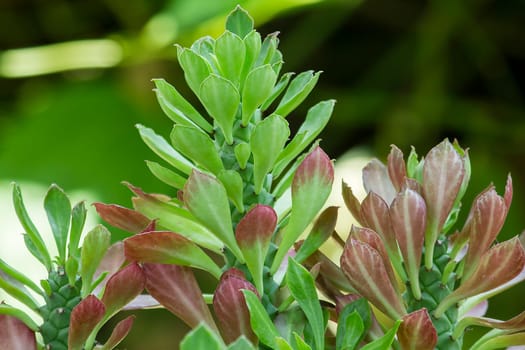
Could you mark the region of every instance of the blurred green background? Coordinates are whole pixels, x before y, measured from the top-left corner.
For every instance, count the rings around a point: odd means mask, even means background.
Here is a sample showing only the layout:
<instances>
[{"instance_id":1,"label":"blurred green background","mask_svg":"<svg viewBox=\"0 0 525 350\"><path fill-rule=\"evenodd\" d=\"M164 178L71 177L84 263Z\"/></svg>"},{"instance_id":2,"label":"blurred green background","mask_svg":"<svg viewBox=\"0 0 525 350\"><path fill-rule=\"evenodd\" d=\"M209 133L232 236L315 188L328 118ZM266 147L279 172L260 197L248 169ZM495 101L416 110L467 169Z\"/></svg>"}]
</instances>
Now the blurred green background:
<instances>
[{"instance_id":1,"label":"blurred green background","mask_svg":"<svg viewBox=\"0 0 525 350\"><path fill-rule=\"evenodd\" d=\"M462 146L470 148L473 176L464 204L468 208L474 196L492 181L502 193L507 172L511 172L514 180L514 202L500 240L519 233L525 228L525 136L525 50L525 1L463 0L410 1L406 0L265 0L255 1L205 0L1 0L0 8L0 180L38 183L46 186L55 181L67 191L88 191L99 201L130 205L130 194L120 181L129 181L149 191L170 192L147 171L143 160L155 157L140 140L133 124L142 123L166 135L172 125L157 105L150 78L164 77L189 97L176 57L175 43L187 45L204 34L218 35L222 30L225 16L238 2L251 13L262 36L280 30L281 48L285 59L284 71L323 70L319 85L289 123L297 127L308 107L323 99L334 98L338 101L332 121L322 135L322 146L334 159L355 146L362 148L384 160L391 144L397 144L407 155L412 144L421 156L444 138L458 139ZM162 310L140 312L131 335L122 347L128 349L176 349L174 337L188 330ZM506 318L525 308L522 287L502 295L492 302L489 311L491 315ZM164 322L150 322L161 317Z\"/></svg>"}]
</instances>

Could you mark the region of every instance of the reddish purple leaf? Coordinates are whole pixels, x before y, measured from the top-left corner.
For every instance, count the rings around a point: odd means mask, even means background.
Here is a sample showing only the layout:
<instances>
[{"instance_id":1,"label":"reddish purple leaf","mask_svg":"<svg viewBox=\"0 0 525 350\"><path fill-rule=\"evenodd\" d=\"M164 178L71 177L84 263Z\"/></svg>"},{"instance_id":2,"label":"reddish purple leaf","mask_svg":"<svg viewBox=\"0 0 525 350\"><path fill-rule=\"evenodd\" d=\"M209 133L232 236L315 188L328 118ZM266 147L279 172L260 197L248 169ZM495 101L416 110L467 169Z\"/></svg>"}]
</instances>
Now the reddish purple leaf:
<instances>
[{"instance_id":1,"label":"reddish purple leaf","mask_svg":"<svg viewBox=\"0 0 525 350\"><path fill-rule=\"evenodd\" d=\"M37 348L35 333L30 329L20 320L13 316L0 314L0 349L5 350L36 350Z\"/></svg>"},{"instance_id":2,"label":"reddish purple leaf","mask_svg":"<svg viewBox=\"0 0 525 350\"><path fill-rule=\"evenodd\" d=\"M132 327L135 317L136 316L131 315L117 323L112 332L109 338L100 350L110 350L116 347L128 334Z\"/></svg>"},{"instance_id":3,"label":"reddish purple leaf","mask_svg":"<svg viewBox=\"0 0 525 350\"><path fill-rule=\"evenodd\" d=\"M336 313L339 315L346 305L350 304L358 299L362 298L362 297L356 294L342 294L336 298Z\"/></svg>"},{"instance_id":4,"label":"reddish purple leaf","mask_svg":"<svg viewBox=\"0 0 525 350\"><path fill-rule=\"evenodd\" d=\"M209 272L216 277L220 279L222 272L213 260L200 248L194 243L188 239L176 233L164 231L149 232L138 234L125 240L125 254L127 258L134 261L167 264L175 264L199 268Z\"/></svg>"},{"instance_id":5,"label":"reddish purple leaf","mask_svg":"<svg viewBox=\"0 0 525 350\"><path fill-rule=\"evenodd\" d=\"M143 272L137 263L132 263L110 277L106 285L102 299L105 306L107 315L112 315L120 310L144 290L145 284L145 277Z\"/></svg>"},{"instance_id":6,"label":"reddish purple leaf","mask_svg":"<svg viewBox=\"0 0 525 350\"><path fill-rule=\"evenodd\" d=\"M451 210L461 187L465 173L464 159L458 154L453 145L447 140L445 140L430 150L425 159L423 170L423 182L422 184L423 196L427 205L427 227L425 240L426 254L425 266L431 269L434 245Z\"/></svg>"},{"instance_id":7,"label":"reddish purple leaf","mask_svg":"<svg viewBox=\"0 0 525 350\"><path fill-rule=\"evenodd\" d=\"M94 203L95 208L102 219L111 225L128 232L136 233L140 232L149 224L150 220L145 216L137 211L120 206L112 204Z\"/></svg>"},{"instance_id":8,"label":"reddish purple leaf","mask_svg":"<svg viewBox=\"0 0 525 350\"><path fill-rule=\"evenodd\" d=\"M510 208L511 204L513 195L513 191L512 178L510 174L508 174L507 180L505 188L504 197L505 204L507 208L507 212Z\"/></svg>"},{"instance_id":9,"label":"reddish purple leaf","mask_svg":"<svg viewBox=\"0 0 525 350\"><path fill-rule=\"evenodd\" d=\"M71 314L68 341L68 350L82 350L85 342L97 325L104 317L106 310L104 304L99 299L92 295L89 295L84 299L72 310Z\"/></svg>"},{"instance_id":10,"label":"reddish purple leaf","mask_svg":"<svg viewBox=\"0 0 525 350\"><path fill-rule=\"evenodd\" d=\"M242 335L246 336L253 344L257 344L257 338L250 326L250 314L242 290L250 290L258 295L256 290L253 285L248 282L241 271L234 268L232 268L223 274L214 295L213 302L213 307L218 320L220 329L224 339L227 344L232 342Z\"/></svg>"},{"instance_id":11,"label":"reddish purple leaf","mask_svg":"<svg viewBox=\"0 0 525 350\"><path fill-rule=\"evenodd\" d=\"M318 281L323 283L328 289L339 292L339 291L355 293L355 290L350 284L340 268L329 258L324 254L318 250L308 257L304 262L306 268L311 269L316 264L320 263L320 274L318 277Z\"/></svg>"},{"instance_id":12,"label":"reddish purple leaf","mask_svg":"<svg viewBox=\"0 0 525 350\"><path fill-rule=\"evenodd\" d=\"M407 189L398 194L392 203L390 210L390 216L396 239L403 257L405 269L411 283L411 287L416 295L416 299L420 299L419 272L424 242L424 238L426 225L426 205L424 199L417 192Z\"/></svg>"},{"instance_id":13,"label":"reddish purple leaf","mask_svg":"<svg viewBox=\"0 0 525 350\"><path fill-rule=\"evenodd\" d=\"M374 192L369 192L368 194L361 204L361 217L362 217L366 227L373 229L382 239L390 253L397 252L397 244L393 230L390 217L388 204L378 195Z\"/></svg>"},{"instance_id":14,"label":"reddish purple leaf","mask_svg":"<svg viewBox=\"0 0 525 350\"><path fill-rule=\"evenodd\" d=\"M392 201L396 194L396 190L389 176L387 167L381 162L377 159L372 159L363 169L363 184L365 189L367 193L374 192L379 196L389 205Z\"/></svg>"},{"instance_id":15,"label":"reddish purple leaf","mask_svg":"<svg viewBox=\"0 0 525 350\"><path fill-rule=\"evenodd\" d=\"M103 273L107 272L106 276L96 288L94 294L98 295L98 291L102 290L106 284L109 278L121 268L124 263L126 259L124 253L124 244L121 242L117 242L109 247L105 255L102 259L98 266L93 278L95 280Z\"/></svg>"},{"instance_id":16,"label":"reddish purple leaf","mask_svg":"<svg viewBox=\"0 0 525 350\"><path fill-rule=\"evenodd\" d=\"M343 180L342 185L342 195L346 206L354 218L359 224L364 225L363 220L361 216L361 204L355 196L350 188Z\"/></svg>"},{"instance_id":17,"label":"reddish purple leaf","mask_svg":"<svg viewBox=\"0 0 525 350\"><path fill-rule=\"evenodd\" d=\"M422 308L409 314L405 315L397 333L398 339L403 350L433 350L437 343L438 338L436 330L426 308Z\"/></svg>"},{"instance_id":18,"label":"reddish purple leaf","mask_svg":"<svg viewBox=\"0 0 525 350\"><path fill-rule=\"evenodd\" d=\"M298 238L312 221L321 209L329 195L331 191L334 175L333 165L330 159L322 149L318 146L309 154L308 154L299 166L295 173L292 184L292 208L288 225L285 227L282 240L271 267L272 274L276 272L286 254Z\"/></svg>"},{"instance_id":19,"label":"reddish purple leaf","mask_svg":"<svg viewBox=\"0 0 525 350\"><path fill-rule=\"evenodd\" d=\"M143 267L146 277L146 288L149 294L155 298L158 302L192 328L196 327L201 322L205 322L212 330L218 330L209 310L202 296L202 293L195 278L192 269L184 266L144 263Z\"/></svg>"},{"instance_id":20,"label":"reddish purple leaf","mask_svg":"<svg viewBox=\"0 0 525 350\"><path fill-rule=\"evenodd\" d=\"M459 301L466 298L492 290L508 282L522 272L525 266L525 251L517 236L509 240L494 246L482 255L477 266L468 279L462 282L460 286L443 300L438 307L435 313L436 317L440 317L450 306Z\"/></svg>"},{"instance_id":21,"label":"reddish purple leaf","mask_svg":"<svg viewBox=\"0 0 525 350\"><path fill-rule=\"evenodd\" d=\"M405 179L407 176L406 166L404 160L402 151L395 145L391 145L391 150L388 156L387 160L387 164L388 174L394 187L397 192L401 191L401 190L405 184Z\"/></svg>"},{"instance_id":22,"label":"reddish purple leaf","mask_svg":"<svg viewBox=\"0 0 525 350\"><path fill-rule=\"evenodd\" d=\"M347 243L341 257L341 268L353 287L357 290L359 294L366 298L380 310L393 319L400 319L406 312L401 297L395 289L387 273L383 259L378 251L366 243L355 240L351 238Z\"/></svg>"}]
</instances>

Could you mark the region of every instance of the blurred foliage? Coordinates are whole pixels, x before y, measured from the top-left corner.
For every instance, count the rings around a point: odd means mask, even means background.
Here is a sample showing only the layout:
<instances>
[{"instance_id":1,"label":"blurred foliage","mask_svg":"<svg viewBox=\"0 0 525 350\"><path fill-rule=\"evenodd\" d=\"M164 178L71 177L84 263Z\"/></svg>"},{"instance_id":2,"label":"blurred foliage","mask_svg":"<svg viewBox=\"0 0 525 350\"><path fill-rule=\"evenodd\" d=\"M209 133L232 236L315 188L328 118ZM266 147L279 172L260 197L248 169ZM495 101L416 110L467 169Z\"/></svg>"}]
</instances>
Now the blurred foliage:
<instances>
[{"instance_id":1,"label":"blurred foliage","mask_svg":"<svg viewBox=\"0 0 525 350\"><path fill-rule=\"evenodd\" d=\"M332 120L323 134L323 147L334 159L355 145L365 147L384 160L390 144L395 143L407 154L412 144L422 152L446 137L455 138L471 150L473 178L464 203L469 208L473 195L494 181L501 193L507 172L512 172L515 188L514 203L503 231L507 238L525 228L525 141L525 45L524 26L525 2L518 0L429 0L425 1L277 0L214 1L204 0L46 0L2 0L0 8L0 176L4 179L59 184L67 191L81 188L94 192L100 201L129 204L129 193L119 182L125 179L150 191L168 191L147 172L144 161L152 156L138 136L133 124L140 123L168 133L171 125L163 115L152 92L150 78L163 77L175 85L191 100L189 91L183 89L183 77L175 61L176 51L171 45L176 42L186 45L202 34L219 32L225 15L239 2L251 13L261 34L281 31L281 49L286 59L283 71L323 70L319 85L310 98L311 105L322 99L336 98L338 102ZM63 71L53 74L6 79L8 58L21 49L95 38L113 44L118 48L112 68ZM507 318L525 305L522 288L506 294L491 304L490 312ZM149 348L137 343L127 343L129 349ZM170 345L157 345L155 349L172 349ZM32 62L47 63L36 55ZM292 115L288 120L294 128ZM72 57L73 62L83 57Z\"/></svg>"}]
</instances>

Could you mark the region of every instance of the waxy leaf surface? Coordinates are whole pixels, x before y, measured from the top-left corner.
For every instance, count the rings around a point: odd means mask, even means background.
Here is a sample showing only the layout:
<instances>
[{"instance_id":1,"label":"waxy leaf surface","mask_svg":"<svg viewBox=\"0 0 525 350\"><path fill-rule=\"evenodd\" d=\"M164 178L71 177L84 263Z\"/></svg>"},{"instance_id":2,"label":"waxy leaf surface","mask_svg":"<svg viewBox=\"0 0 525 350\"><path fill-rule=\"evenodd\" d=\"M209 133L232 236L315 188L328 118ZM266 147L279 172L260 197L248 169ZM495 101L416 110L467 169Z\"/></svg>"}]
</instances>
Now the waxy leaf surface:
<instances>
[{"instance_id":1,"label":"waxy leaf surface","mask_svg":"<svg viewBox=\"0 0 525 350\"><path fill-rule=\"evenodd\" d=\"M143 272L137 263L132 263L127 266L110 277L106 285L102 299L102 301L106 308L106 318L108 318L117 312L130 302L144 290L146 280Z\"/></svg>"},{"instance_id":2,"label":"waxy leaf surface","mask_svg":"<svg viewBox=\"0 0 525 350\"><path fill-rule=\"evenodd\" d=\"M110 336L104 345L99 350L110 350L115 348L127 335L131 329L135 316L131 315L121 321L117 323Z\"/></svg>"},{"instance_id":3,"label":"waxy leaf surface","mask_svg":"<svg viewBox=\"0 0 525 350\"><path fill-rule=\"evenodd\" d=\"M438 338L437 332L433 324L427 309L422 308L404 316L397 333L398 339L403 350L433 350L437 344Z\"/></svg>"},{"instance_id":4,"label":"waxy leaf surface","mask_svg":"<svg viewBox=\"0 0 525 350\"><path fill-rule=\"evenodd\" d=\"M381 197L389 206L396 194L396 190L389 176L387 167L383 163L376 159L372 159L363 169L363 184L365 189L367 193L372 192Z\"/></svg>"},{"instance_id":5,"label":"waxy leaf surface","mask_svg":"<svg viewBox=\"0 0 525 350\"><path fill-rule=\"evenodd\" d=\"M249 33L253 30L254 22L246 10L245 10L238 5L228 16L226 20L226 28L227 30L236 34L240 37L243 38Z\"/></svg>"},{"instance_id":6,"label":"waxy leaf surface","mask_svg":"<svg viewBox=\"0 0 525 350\"><path fill-rule=\"evenodd\" d=\"M300 104L302 103L312 90L316 84L319 78L320 72L307 71L299 74L292 80L274 113L278 114L285 117L291 112Z\"/></svg>"},{"instance_id":7,"label":"waxy leaf surface","mask_svg":"<svg viewBox=\"0 0 525 350\"><path fill-rule=\"evenodd\" d=\"M103 303L93 295L89 295L84 299L72 310L71 314L68 341L68 350L82 350L85 343L91 333L102 320L106 311Z\"/></svg>"},{"instance_id":8,"label":"waxy leaf surface","mask_svg":"<svg viewBox=\"0 0 525 350\"><path fill-rule=\"evenodd\" d=\"M0 348L7 350L36 350L37 348L35 333L30 329L20 320L13 316L0 314Z\"/></svg>"},{"instance_id":9,"label":"waxy leaf surface","mask_svg":"<svg viewBox=\"0 0 525 350\"><path fill-rule=\"evenodd\" d=\"M142 214L134 210L130 209L114 204L94 203L97 212L102 219L111 225L118 228L131 233L136 233L140 232L152 221Z\"/></svg>"},{"instance_id":10,"label":"waxy leaf surface","mask_svg":"<svg viewBox=\"0 0 525 350\"><path fill-rule=\"evenodd\" d=\"M273 88L276 82L277 76L276 74L270 65L267 64L256 68L249 72L244 83L242 94L242 123L244 126L248 125L251 117L258 107L270 97Z\"/></svg>"}]
</instances>

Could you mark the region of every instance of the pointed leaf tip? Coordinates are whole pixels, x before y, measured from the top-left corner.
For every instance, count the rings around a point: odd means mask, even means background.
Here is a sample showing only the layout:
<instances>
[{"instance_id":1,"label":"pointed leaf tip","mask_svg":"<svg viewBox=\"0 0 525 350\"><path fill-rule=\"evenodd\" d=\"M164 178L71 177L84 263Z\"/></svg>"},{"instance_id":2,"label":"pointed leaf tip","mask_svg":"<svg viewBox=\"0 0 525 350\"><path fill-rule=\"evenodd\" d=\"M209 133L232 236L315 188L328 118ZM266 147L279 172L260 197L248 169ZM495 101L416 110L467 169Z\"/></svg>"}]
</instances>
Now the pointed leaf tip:
<instances>
[{"instance_id":1,"label":"pointed leaf tip","mask_svg":"<svg viewBox=\"0 0 525 350\"><path fill-rule=\"evenodd\" d=\"M71 314L68 341L68 349L73 350L79 350L83 349L83 345L97 325L103 318L106 310L104 304L97 298L93 295L89 295L84 299L72 310Z\"/></svg>"},{"instance_id":2,"label":"pointed leaf tip","mask_svg":"<svg viewBox=\"0 0 525 350\"><path fill-rule=\"evenodd\" d=\"M437 332L433 324L429 314L425 307L404 316L402 320L403 320L398 330L397 335L400 343L403 350L433 350L438 340Z\"/></svg>"}]
</instances>

